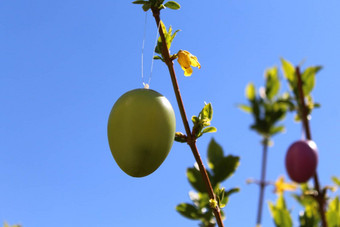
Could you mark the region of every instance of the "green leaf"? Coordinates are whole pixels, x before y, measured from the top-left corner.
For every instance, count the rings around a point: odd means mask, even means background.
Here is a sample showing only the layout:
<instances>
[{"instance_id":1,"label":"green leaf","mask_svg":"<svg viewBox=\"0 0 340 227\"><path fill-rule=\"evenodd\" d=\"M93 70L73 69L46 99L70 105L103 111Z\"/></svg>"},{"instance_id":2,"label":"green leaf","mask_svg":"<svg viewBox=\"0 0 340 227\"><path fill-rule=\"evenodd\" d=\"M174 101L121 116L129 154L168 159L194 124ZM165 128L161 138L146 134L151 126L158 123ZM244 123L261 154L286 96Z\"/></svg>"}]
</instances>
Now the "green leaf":
<instances>
[{"instance_id":1,"label":"green leaf","mask_svg":"<svg viewBox=\"0 0 340 227\"><path fill-rule=\"evenodd\" d=\"M218 188L215 192L216 197L218 202L218 204L220 208L224 208L228 202L229 199L228 196L224 196L226 195L225 190L225 188L221 187L223 188Z\"/></svg>"},{"instance_id":2,"label":"green leaf","mask_svg":"<svg viewBox=\"0 0 340 227\"><path fill-rule=\"evenodd\" d=\"M340 204L339 197L335 197L329 204L328 209L326 213L327 222L329 227L339 227L340 225Z\"/></svg>"},{"instance_id":3,"label":"green leaf","mask_svg":"<svg viewBox=\"0 0 340 227\"><path fill-rule=\"evenodd\" d=\"M332 180L337 186L340 186L340 178L338 178L334 176L333 175Z\"/></svg>"},{"instance_id":4,"label":"green leaf","mask_svg":"<svg viewBox=\"0 0 340 227\"><path fill-rule=\"evenodd\" d=\"M321 104L319 103L314 103L314 108L320 108L321 106Z\"/></svg>"},{"instance_id":5,"label":"green leaf","mask_svg":"<svg viewBox=\"0 0 340 227\"><path fill-rule=\"evenodd\" d=\"M202 134L207 133L212 133L217 131L218 130L214 127L206 127L208 128L204 128L202 132Z\"/></svg>"},{"instance_id":6,"label":"green leaf","mask_svg":"<svg viewBox=\"0 0 340 227\"><path fill-rule=\"evenodd\" d=\"M240 188L233 188L225 192L225 196L228 196L228 198L231 194L236 193L240 191Z\"/></svg>"},{"instance_id":7,"label":"green leaf","mask_svg":"<svg viewBox=\"0 0 340 227\"><path fill-rule=\"evenodd\" d=\"M304 95L306 96L310 94L310 93L313 89L315 85L315 76L318 71L323 67L317 66L314 67L309 67L303 72L301 76L303 83L303 87Z\"/></svg>"},{"instance_id":8,"label":"green leaf","mask_svg":"<svg viewBox=\"0 0 340 227\"><path fill-rule=\"evenodd\" d=\"M176 2L174 1L170 1L166 3L165 2L164 6L171 9L176 10L180 9L180 5Z\"/></svg>"},{"instance_id":9,"label":"green leaf","mask_svg":"<svg viewBox=\"0 0 340 227\"><path fill-rule=\"evenodd\" d=\"M162 40L160 36L157 41L157 46L155 48L155 53L160 54L162 57ZM165 37L166 40L168 35L168 34L165 26L163 22L161 20L160 22L160 26L162 30Z\"/></svg>"},{"instance_id":10,"label":"green leaf","mask_svg":"<svg viewBox=\"0 0 340 227\"><path fill-rule=\"evenodd\" d=\"M295 73L295 69L293 65L288 61L284 60L286 59L281 58L282 68L284 76L290 83L290 84L294 84L294 81L296 81Z\"/></svg>"},{"instance_id":11,"label":"green leaf","mask_svg":"<svg viewBox=\"0 0 340 227\"><path fill-rule=\"evenodd\" d=\"M269 202L269 208L272 218L273 216L274 222L276 227L291 227L293 226L291 217L289 212L286 207L285 201L283 195L279 195L275 205L271 202Z\"/></svg>"},{"instance_id":12,"label":"green leaf","mask_svg":"<svg viewBox=\"0 0 340 227\"><path fill-rule=\"evenodd\" d=\"M206 191L205 185L200 172L198 169L194 168L188 168L187 171L187 177L189 181L193 188L197 190L199 192L205 193Z\"/></svg>"},{"instance_id":13,"label":"green leaf","mask_svg":"<svg viewBox=\"0 0 340 227\"><path fill-rule=\"evenodd\" d=\"M280 126L275 126L271 127L270 132L269 131L270 135L274 135L278 133L281 133L285 131L285 127L282 125Z\"/></svg>"},{"instance_id":14,"label":"green leaf","mask_svg":"<svg viewBox=\"0 0 340 227\"><path fill-rule=\"evenodd\" d=\"M249 83L246 88L245 93L246 98L251 101L255 100L256 94L256 89L253 83Z\"/></svg>"},{"instance_id":15,"label":"green leaf","mask_svg":"<svg viewBox=\"0 0 340 227\"><path fill-rule=\"evenodd\" d=\"M164 61L162 57L158 55L156 55L152 58L155 60L160 60Z\"/></svg>"},{"instance_id":16,"label":"green leaf","mask_svg":"<svg viewBox=\"0 0 340 227\"><path fill-rule=\"evenodd\" d=\"M227 191L226 192L224 187L220 188L216 188L214 191L217 198L218 203L220 208L224 208L227 204L229 200L229 196L234 193L239 192L239 188L233 188Z\"/></svg>"},{"instance_id":17,"label":"green leaf","mask_svg":"<svg viewBox=\"0 0 340 227\"><path fill-rule=\"evenodd\" d=\"M210 198L208 194L209 193L198 193L198 197L199 196L197 203L198 201L198 206L201 210L203 208L207 208L209 207L210 209L209 202Z\"/></svg>"},{"instance_id":18,"label":"green leaf","mask_svg":"<svg viewBox=\"0 0 340 227\"><path fill-rule=\"evenodd\" d=\"M149 1L141 1L139 0L138 2L138 0L131 3L136 4L144 4L148 2Z\"/></svg>"},{"instance_id":19,"label":"green leaf","mask_svg":"<svg viewBox=\"0 0 340 227\"><path fill-rule=\"evenodd\" d=\"M240 158L236 156L229 155L225 157L224 157L217 162L212 170L213 170L214 174L212 177L213 177L213 181L216 185L217 182L221 182L225 180L231 176L236 170L239 165L239 160Z\"/></svg>"},{"instance_id":20,"label":"green leaf","mask_svg":"<svg viewBox=\"0 0 340 227\"><path fill-rule=\"evenodd\" d=\"M205 119L209 120L210 121L212 120L213 112L212 106L211 103L207 103L209 104L205 104L204 108L201 110L203 111L201 111L199 116L200 116L202 120Z\"/></svg>"},{"instance_id":21,"label":"green leaf","mask_svg":"<svg viewBox=\"0 0 340 227\"><path fill-rule=\"evenodd\" d=\"M170 49L171 47L172 42L176 35L180 30L176 30L173 34L172 32L172 28L170 25L168 32L166 28L166 27L162 21L160 21L160 25L164 34L165 40L166 40L167 48ZM155 49L155 53L162 55L162 41L160 36L157 41L157 45Z\"/></svg>"},{"instance_id":22,"label":"green leaf","mask_svg":"<svg viewBox=\"0 0 340 227\"><path fill-rule=\"evenodd\" d=\"M260 116L262 111L261 110L261 105L262 105L261 101L263 100L259 99L261 100L255 100L257 99L253 100L251 104L252 112L256 120L255 121L256 124L260 123L258 121L260 120Z\"/></svg>"},{"instance_id":23,"label":"green leaf","mask_svg":"<svg viewBox=\"0 0 340 227\"><path fill-rule=\"evenodd\" d=\"M194 117L193 115L191 119L194 124L198 123L199 121L198 117L194 115Z\"/></svg>"},{"instance_id":24,"label":"green leaf","mask_svg":"<svg viewBox=\"0 0 340 227\"><path fill-rule=\"evenodd\" d=\"M220 200L219 205L220 208L224 208L227 204L229 200L229 197L222 197L224 198Z\"/></svg>"},{"instance_id":25,"label":"green leaf","mask_svg":"<svg viewBox=\"0 0 340 227\"><path fill-rule=\"evenodd\" d=\"M266 81L266 85L265 89L266 97L270 100L272 100L277 94L280 88L280 84L278 72L278 68L276 67L274 67L267 70L265 75Z\"/></svg>"},{"instance_id":26,"label":"green leaf","mask_svg":"<svg viewBox=\"0 0 340 227\"><path fill-rule=\"evenodd\" d=\"M309 192L314 189L307 184L301 184L302 195L293 194L293 196L297 201L299 203L304 207L304 211L299 214L300 227L319 227L320 217L318 211L318 202L311 196L305 194L311 193Z\"/></svg>"},{"instance_id":27,"label":"green leaf","mask_svg":"<svg viewBox=\"0 0 340 227\"><path fill-rule=\"evenodd\" d=\"M150 2L146 2L142 7L145 12L149 10L151 7L151 3Z\"/></svg>"},{"instance_id":28,"label":"green leaf","mask_svg":"<svg viewBox=\"0 0 340 227\"><path fill-rule=\"evenodd\" d=\"M169 26L169 29L166 33L166 37L165 35L167 46L170 50L172 39L172 26ZM164 29L166 29L165 26Z\"/></svg>"},{"instance_id":29,"label":"green leaf","mask_svg":"<svg viewBox=\"0 0 340 227\"><path fill-rule=\"evenodd\" d=\"M179 29L177 30L172 34L172 32L171 34L172 30L167 34L169 34L169 38L167 40L167 45L169 49L170 49L173 39L175 38L177 34L180 30ZM172 28L170 25L169 31L170 29L171 28Z\"/></svg>"},{"instance_id":30,"label":"green leaf","mask_svg":"<svg viewBox=\"0 0 340 227\"><path fill-rule=\"evenodd\" d=\"M205 105L198 115L198 117L194 116L193 115L192 120L194 124L193 129L194 135L197 139L205 133L214 132L215 132L218 130L214 127L210 127L206 128L204 127L210 126L210 123L212 119L213 113L213 111L211 103L206 104L205 102Z\"/></svg>"},{"instance_id":31,"label":"green leaf","mask_svg":"<svg viewBox=\"0 0 340 227\"><path fill-rule=\"evenodd\" d=\"M224 153L222 147L216 142L214 138L212 138L208 146L208 150L207 154L208 158L208 164L209 168L214 169L214 168L217 164L223 157Z\"/></svg>"},{"instance_id":32,"label":"green leaf","mask_svg":"<svg viewBox=\"0 0 340 227\"><path fill-rule=\"evenodd\" d=\"M247 113L251 113L252 112L252 108L250 106L242 104L239 104L237 107L243 111Z\"/></svg>"},{"instance_id":33,"label":"green leaf","mask_svg":"<svg viewBox=\"0 0 340 227\"><path fill-rule=\"evenodd\" d=\"M176 206L176 210L182 215L187 218L191 219L196 220L200 219L202 215L198 209L194 206L190 204L186 203L182 203Z\"/></svg>"},{"instance_id":34,"label":"green leaf","mask_svg":"<svg viewBox=\"0 0 340 227\"><path fill-rule=\"evenodd\" d=\"M160 26L165 36L167 37L168 33L166 27L163 22L164 21L160 21ZM160 36L159 39L161 38Z\"/></svg>"},{"instance_id":35,"label":"green leaf","mask_svg":"<svg viewBox=\"0 0 340 227\"><path fill-rule=\"evenodd\" d=\"M313 215L309 215L306 211L301 211L299 214L299 220L300 224L299 227L319 227L319 226L320 218L319 220L318 216Z\"/></svg>"}]
</instances>

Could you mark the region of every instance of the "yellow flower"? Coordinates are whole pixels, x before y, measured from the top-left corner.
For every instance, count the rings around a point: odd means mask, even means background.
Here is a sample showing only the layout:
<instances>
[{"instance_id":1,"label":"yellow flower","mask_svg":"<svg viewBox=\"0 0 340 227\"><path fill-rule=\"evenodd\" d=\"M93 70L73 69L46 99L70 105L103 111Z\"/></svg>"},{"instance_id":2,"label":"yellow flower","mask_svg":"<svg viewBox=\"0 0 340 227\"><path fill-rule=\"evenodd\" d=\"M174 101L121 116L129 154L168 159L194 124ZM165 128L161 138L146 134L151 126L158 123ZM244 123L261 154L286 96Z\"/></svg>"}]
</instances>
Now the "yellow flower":
<instances>
[{"instance_id":1,"label":"yellow flower","mask_svg":"<svg viewBox=\"0 0 340 227\"><path fill-rule=\"evenodd\" d=\"M184 75L187 76L191 76L191 75L193 71L191 67L191 66L201 68L201 66L197 59L197 57L193 55L189 52L184 50L180 50L177 54L178 59L177 60L181 67L184 71Z\"/></svg>"},{"instance_id":2,"label":"yellow flower","mask_svg":"<svg viewBox=\"0 0 340 227\"><path fill-rule=\"evenodd\" d=\"M294 183L288 183L284 181L284 176L280 176L277 180L274 185L275 187L274 192L278 194L282 194L285 191L293 191L297 189L297 185Z\"/></svg>"}]
</instances>

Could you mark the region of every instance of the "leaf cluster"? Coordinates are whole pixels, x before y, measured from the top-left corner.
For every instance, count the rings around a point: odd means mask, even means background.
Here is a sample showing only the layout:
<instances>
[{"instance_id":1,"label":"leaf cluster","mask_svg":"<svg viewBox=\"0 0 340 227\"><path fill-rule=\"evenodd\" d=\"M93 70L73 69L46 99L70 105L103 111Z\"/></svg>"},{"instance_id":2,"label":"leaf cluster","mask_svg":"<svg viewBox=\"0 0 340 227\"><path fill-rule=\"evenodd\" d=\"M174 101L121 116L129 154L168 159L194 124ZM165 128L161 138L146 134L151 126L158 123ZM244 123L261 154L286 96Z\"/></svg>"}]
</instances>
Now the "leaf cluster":
<instances>
[{"instance_id":1,"label":"leaf cluster","mask_svg":"<svg viewBox=\"0 0 340 227\"><path fill-rule=\"evenodd\" d=\"M269 208L271 215L273 218L276 227L292 227L293 225L292 219L290 213L290 212L287 208L285 200L283 194L279 194L278 198L277 199L276 204L274 204L271 202L269 202Z\"/></svg>"},{"instance_id":2,"label":"leaf cluster","mask_svg":"<svg viewBox=\"0 0 340 227\"><path fill-rule=\"evenodd\" d=\"M318 203L313 197L315 191L311 187L306 184L301 184L300 186L301 190L301 194L293 194L294 199L305 209L299 213L299 219L300 227L318 227L320 222L320 216L318 212ZM293 227L291 214L286 205L283 193L279 194L275 205L271 202L268 203L270 211L272 217L276 227Z\"/></svg>"},{"instance_id":3,"label":"leaf cluster","mask_svg":"<svg viewBox=\"0 0 340 227\"><path fill-rule=\"evenodd\" d=\"M240 109L248 113L252 114L254 119L254 123L250 127L265 138L267 142L267 139L276 134L285 130L284 125L277 125L278 122L284 119L286 113L290 106L290 102L289 98L287 94L279 95L280 85L279 74L277 66L266 70L265 75L265 87L261 87L258 94L256 91L256 87L253 83L249 83L246 88L245 93L247 99L249 103L248 105L243 104L237 105Z\"/></svg>"},{"instance_id":4,"label":"leaf cluster","mask_svg":"<svg viewBox=\"0 0 340 227\"><path fill-rule=\"evenodd\" d=\"M212 119L213 115L213 109L211 103L205 103L204 107L203 108L197 116L193 115L191 119L193 123L192 134L195 138L199 138L200 137L205 133L210 133L215 132L218 130L214 127L210 126L211 124Z\"/></svg>"},{"instance_id":5,"label":"leaf cluster","mask_svg":"<svg viewBox=\"0 0 340 227\"><path fill-rule=\"evenodd\" d=\"M166 27L162 21L160 21L160 26L162 30L166 41L166 45L168 49L170 49L172 42L175 37L180 30L176 30L174 33L171 26L170 25L168 30L167 31ZM162 47L163 49L161 37L159 37L157 41L157 44L155 48L155 53L159 55L154 56L154 59L158 60L162 60L164 63L164 59L162 53ZM175 54L174 56L171 56L171 58L176 58Z\"/></svg>"},{"instance_id":6,"label":"leaf cluster","mask_svg":"<svg viewBox=\"0 0 340 227\"><path fill-rule=\"evenodd\" d=\"M239 192L239 188L232 188L226 191L225 188L221 187L221 183L233 175L239 165L239 157L230 155L225 156L222 148L213 138L208 145L208 165L207 172L216 196L217 198L217 205L221 208L225 207L229 200L229 196L235 192ZM196 192L190 192L189 195L193 203L182 203L177 206L176 209L180 214L187 218L194 220L201 220L201 226L207 227L210 226L214 226L215 219L214 218L211 206L211 202L200 173L198 166L195 166L187 169L187 177L189 182ZM225 217L222 209L221 211L222 217Z\"/></svg>"},{"instance_id":7,"label":"leaf cluster","mask_svg":"<svg viewBox=\"0 0 340 227\"><path fill-rule=\"evenodd\" d=\"M284 59L281 59L282 67L283 74L287 81L288 81L289 87L292 93L292 98L290 98L290 102L291 110L297 111L297 115L295 116L295 120L298 121L301 119L302 109L303 109L300 96L298 80L297 69L288 61ZM320 66L313 66L306 68L301 74L302 91L306 102L307 116L311 114L312 110L315 108L320 107L320 104L313 101L311 94L315 86L316 77L316 73L320 71L323 68Z\"/></svg>"},{"instance_id":8,"label":"leaf cluster","mask_svg":"<svg viewBox=\"0 0 340 227\"><path fill-rule=\"evenodd\" d=\"M164 4L164 0L150 0L148 1L138 0L131 3L136 4L141 4L144 11L148 11L150 8L154 8L159 10L167 8L171 9L176 10L180 9L180 5L177 2L173 1L169 1Z\"/></svg>"},{"instance_id":9,"label":"leaf cluster","mask_svg":"<svg viewBox=\"0 0 340 227\"><path fill-rule=\"evenodd\" d=\"M3 226L4 227L21 227L21 225L9 225L9 224L5 222Z\"/></svg>"},{"instance_id":10,"label":"leaf cluster","mask_svg":"<svg viewBox=\"0 0 340 227\"><path fill-rule=\"evenodd\" d=\"M316 193L312 187L311 187L307 184L302 184L301 187L301 194L292 194L295 199L304 209L303 211L299 213L299 218L300 226L303 227L318 227L321 219L320 220L320 215L318 211L319 207L318 203L313 196L316 194Z\"/></svg>"},{"instance_id":11,"label":"leaf cluster","mask_svg":"<svg viewBox=\"0 0 340 227\"><path fill-rule=\"evenodd\" d=\"M293 198L304 208L299 214L298 218L300 227L320 227L321 218L319 212L319 204L315 198L318 194L313 187L307 184L301 184L300 186L301 192L292 194ZM291 215L289 211L286 206L284 199L284 195L280 194L275 205L270 201L268 205L276 227L292 227L292 221ZM338 195L332 199L327 199L329 200L328 205L326 211L326 220L329 227L340 227L340 199ZM334 190L338 185L339 187L340 180L339 178L333 177L332 179L336 186L332 187L328 186L323 189L324 193L328 189Z\"/></svg>"},{"instance_id":12,"label":"leaf cluster","mask_svg":"<svg viewBox=\"0 0 340 227\"><path fill-rule=\"evenodd\" d=\"M329 203L327 212L326 213L327 222L330 227L336 227L340 226L340 201L339 197L336 197Z\"/></svg>"},{"instance_id":13,"label":"leaf cluster","mask_svg":"<svg viewBox=\"0 0 340 227\"><path fill-rule=\"evenodd\" d=\"M198 115L199 116L192 116L193 127L192 130L192 135L194 139L195 140L203 135L203 134L208 133L216 132L218 130L214 127L210 126L212 120L213 112L213 111L211 103L205 103L204 107L203 108ZM187 136L180 132L176 132L175 137L175 141L184 143L187 142Z\"/></svg>"}]
</instances>

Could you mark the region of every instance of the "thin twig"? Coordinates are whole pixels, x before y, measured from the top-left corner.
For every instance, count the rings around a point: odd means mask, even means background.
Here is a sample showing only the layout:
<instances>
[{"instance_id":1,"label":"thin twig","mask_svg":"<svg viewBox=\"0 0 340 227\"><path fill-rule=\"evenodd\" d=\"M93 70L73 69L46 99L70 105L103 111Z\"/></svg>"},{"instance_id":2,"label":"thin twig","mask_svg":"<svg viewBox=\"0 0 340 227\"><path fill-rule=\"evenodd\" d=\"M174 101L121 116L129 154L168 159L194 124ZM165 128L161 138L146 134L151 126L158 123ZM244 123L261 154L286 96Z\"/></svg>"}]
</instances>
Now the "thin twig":
<instances>
[{"instance_id":1,"label":"thin twig","mask_svg":"<svg viewBox=\"0 0 340 227\"><path fill-rule=\"evenodd\" d=\"M164 34L161 26L159 26L159 32L162 42L162 55L165 62L168 67L172 82L178 105L183 123L187 136L188 141L187 142L191 149L197 163L199 167L200 172L204 181L207 191L209 195L210 199L216 200L216 197L213 191L207 172L201 159L200 155L196 146L196 140L192 134L190 130L189 124L187 118L183 102L181 96L175 72L173 65L173 59L171 59L168 47L167 46ZM213 210L217 223L219 227L224 227L219 207L217 205ZM154 17L156 22L157 28L160 23L160 10L156 8L151 8Z\"/></svg>"},{"instance_id":2,"label":"thin twig","mask_svg":"<svg viewBox=\"0 0 340 227\"><path fill-rule=\"evenodd\" d=\"M308 117L307 109L306 107L304 94L303 89L301 76L300 69L299 67L296 67L296 72L298 85L298 89L300 105L299 105L301 108L300 113L307 141L308 140L312 140L311 132ZM318 176L316 171L313 178L314 180L314 184L315 188L318 193L316 197L315 197L319 205L319 212L321 217L322 225L324 227L328 227L325 214L325 196L321 191Z\"/></svg>"},{"instance_id":3,"label":"thin twig","mask_svg":"<svg viewBox=\"0 0 340 227\"><path fill-rule=\"evenodd\" d=\"M257 226L259 226L261 225L262 213L264 196L265 188L267 185L265 180L266 172L267 155L268 149L268 138L265 138L263 141L263 149L262 162L261 175L261 179L259 183L260 189L259 201L258 208L257 220L256 222Z\"/></svg>"}]
</instances>

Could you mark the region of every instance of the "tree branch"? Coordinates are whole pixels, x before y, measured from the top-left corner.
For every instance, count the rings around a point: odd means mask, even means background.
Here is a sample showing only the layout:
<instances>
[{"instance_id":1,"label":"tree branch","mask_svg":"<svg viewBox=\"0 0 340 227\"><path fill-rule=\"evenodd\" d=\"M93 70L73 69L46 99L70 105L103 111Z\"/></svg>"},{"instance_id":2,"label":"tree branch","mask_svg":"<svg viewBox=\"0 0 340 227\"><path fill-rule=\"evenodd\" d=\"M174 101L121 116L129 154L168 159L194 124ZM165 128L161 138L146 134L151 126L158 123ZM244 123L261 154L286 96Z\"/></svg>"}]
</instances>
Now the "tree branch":
<instances>
[{"instance_id":1,"label":"tree branch","mask_svg":"<svg viewBox=\"0 0 340 227\"><path fill-rule=\"evenodd\" d=\"M157 27L159 27L159 31L160 37L162 41L162 55L165 62L168 68L171 78L178 105L183 123L187 136L187 142L191 149L197 163L199 167L200 172L204 181L207 191L209 195L210 199L217 200L215 195L209 178L206 170L202 161L196 145L196 140L192 134L190 130L189 124L187 118L183 102L181 96L173 64L173 59L171 59L168 47L167 46L164 34L161 26L159 26L160 22L160 10L152 7L151 9L156 22ZM212 208L218 225L220 227L224 227L222 220L220 210L218 206L214 207L216 208Z\"/></svg>"},{"instance_id":2,"label":"tree branch","mask_svg":"<svg viewBox=\"0 0 340 227\"><path fill-rule=\"evenodd\" d=\"M298 105L300 109L300 117L302 121L307 141L308 140L312 140L311 132L308 118L308 114L305 102L305 99L303 90L303 86L301 77L300 68L296 66L296 76L297 76L299 99L300 105ZM313 178L314 180L314 186L316 190L318 193L316 197L316 199L319 205L319 212L321 217L322 225L324 227L328 227L325 214L325 195L321 191L318 176L316 171Z\"/></svg>"},{"instance_id":3,"label":"tree branch","mask_svg":"<svg viewBox=\"0 0 340 227\"><path fill-rule=\"evenodd\" d=\"M269 139L268 138L264 138L263 143L263 147L262 162L261 175L261 179L259 183L260 189L259 201L258 208L257 220L256 222L257 226L261 226L262 213L264 196L265 187L267 186L265 179L266 173L267 154L268 152L268 143Z\"/></svg>"}]
</instances>

